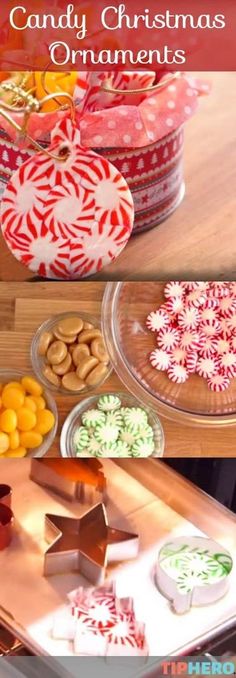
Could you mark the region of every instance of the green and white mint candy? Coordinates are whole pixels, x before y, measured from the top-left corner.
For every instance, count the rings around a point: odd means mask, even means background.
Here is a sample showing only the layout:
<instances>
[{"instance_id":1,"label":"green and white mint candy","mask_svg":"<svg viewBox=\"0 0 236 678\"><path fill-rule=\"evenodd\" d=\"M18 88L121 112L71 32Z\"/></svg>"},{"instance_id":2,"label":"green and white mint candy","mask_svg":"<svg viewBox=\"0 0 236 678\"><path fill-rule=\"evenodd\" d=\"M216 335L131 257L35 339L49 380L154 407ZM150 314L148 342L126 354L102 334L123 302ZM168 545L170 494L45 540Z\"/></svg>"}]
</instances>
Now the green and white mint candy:
<instances>
[{"instance_id":1,"label":"green and white mint candy","mask_svg":"<svg viewBox=\"0 0 236 678\"><path fill-rule=\"evenodd\" d=\"M98 409L103 411L104 412L108 412L119 409L121 406L121 402L119 397L115 395L110 394L106 394L108 395L101 396L98 401Z\"/></svg>"},{"instance_id":2,"label":"green and white mint candy","mask_svg":"<svg viewBox=\"0 0 236 678\"><path fill-rule=\"evenodd\" d=\"M100 456L104 458L109 458L118 457L119 455L119 451L117 445L117 443L108 443L110 444L105 444L100 447L100 454L97 456Z\"/></svg>"},{"instance_id":3,"label":"green and white mint candy","mask_svg":"<svg viewBox=\"0 0 236 678\"><path fill-rule=\"evenodd\" d=\"M74 435L74 445L77 453L78 452L83 451L87 446L89 442L89 435L87 429L83 427L78 427Z\"/></svg>"},{"instance_id":4,"label":"green and white mint candy","mask_svg":"<svg viewBox=\"0 0 236 678\"><path fill-rule=\"evenodd\" d=\"M116 444L117 456L122 457L128 457L130 452L130 446L125 442L121 440L118 440Z\"/></svg>"},{"instance_id":5,"label":"green and white mint candy","mask_svg":"<svg viewBox=\"0 0 236 678\"><path fill-rule=\"evenodd\" d=\"M104 425L98 426L95 430L94 434L96 438L101 444L105 444L114 443L117 441L119 434L119 428L105 423Z\"/></svg>"},{"instance_id":6,"label":"green and white mint candy","mask_svg":"<svg viewBox=\"0 0 236 678\"><path fill-rule=\"evenodd\" d=\"M151 455L154 451L155 449L155 445L153 440L145 440L139 439L141 440L136 441L132 447L131 450L131 456L134 457L147 457Z\"/></svg>"},{"instance_id":7,"label":"green and white mint candy","mask_svg":"<svg viewBox=\"0 0 236 678\"><path fill-rule=\"evenodd\" d=\"M122 429L120 433L120 437L121 441L128 444L128 446L132 447L136 441L139 436L139 434L138 430L131 426L127 426Z\"/></svg>"},{"instance_id":8,"label":"green and white mint candy","mask_svg":"<svg viewBox=\"0 0 236 678\"><path fill-rule=\"evenodd\" d=\"M153 440L154 438L154 434L153 430L151 426L147 424L146 426L143 426L139 428L139 435L140 439L145 440Z\"/></svg>"},{"instance_id":9,"label":"green and white mint candy","mask_svg":"<svg viewBox=\"0 0 236 678\"><path fill-rule=\"evenodd\" d=\"M100 453L101 445L95 437L94 434L90 437L88 444L87 449L87 451L86 449L88 455L98 457L96 456L101 456Z\"/></svg>"},{"instance_id":10,"label":"green and white mint candy","mask_svg":"<svg viewBox=\"0 0 236 678\"><path fill-rule=\"evenodd\" d=\"M120 415L120 410L115 410L117 411L112 411L107 413L106 416L106 424L117 427L120 429L122 428L123 424L123 419L121 413Z\"/></svg>"},{"instance_id":11,"label":"green and white mint candy","mask_svg":"<svg viewBox=\"0 0 236 678\"><path fill-rule=\"evenodd\" d=\"M97 425L105 423L105 419L106 419L105 413L96 409L90 409L92 410L88 410L82 414L82 417L81 417L83 425L87 428L96 428Z\"/></svg>"},{"instance_id":12,"label":"green and white mint candy","mask_svg":"<svg viewBox=\"0 0 236 678\"><path fill-rule=\"evenodd\" d=\"M144 410L145 409L132 407L133 408L128 408L124 414L124 419L126 426L142 427L148 424L148 417L146 411Z\"/></svg>"}]
</instances>

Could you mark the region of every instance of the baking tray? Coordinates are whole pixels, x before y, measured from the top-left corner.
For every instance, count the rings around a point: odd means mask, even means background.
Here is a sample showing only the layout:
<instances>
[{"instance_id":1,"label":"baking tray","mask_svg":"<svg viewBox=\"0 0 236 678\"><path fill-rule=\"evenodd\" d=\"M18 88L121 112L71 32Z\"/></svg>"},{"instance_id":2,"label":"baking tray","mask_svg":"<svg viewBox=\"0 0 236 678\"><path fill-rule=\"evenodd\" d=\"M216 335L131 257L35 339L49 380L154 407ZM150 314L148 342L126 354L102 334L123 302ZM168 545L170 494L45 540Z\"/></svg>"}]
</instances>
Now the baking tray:
<instances>
[{"instance_id":1,"label":"baking tray","mask_svg":"<svg viewBox=\"0 0 236 678\"><path fill-rule=\"evenodd\" d=\"M115 527L140 533L140 555L136 561L108 569L108 577L116 581L118 596L134 596L137 618L146 623L146 635L151 657L181 654L184 647L193 649L200 638L209 637L216 627L227 625L235 614L236 584L236 573L234 567L230 580L230 588L226 596L211 606L192 608L188 615L178 616L172 613L168 601L159 593L154 584L152 571L160 546L174 536L189 535L204 535L201 531L158 498L110 460L105 460L104 470L108 480L108 517ZM63 657L72 656L69 643L51 640L50 633L52 618L64 605L67 593L81 584L88 583L78 574L53 576L48 579L43 577L43 554L47 545L44 539L44 512L55 513L71 516L81 514L86 508L74 506L46 491L29 480L30 462L26 460L1 460L0 469L1 482L10 483L13 488L13 508L17 517L15 533L11 548L0 554L1 587L0 602L1 607L0 614L3 620L34 653L44 656L57 655L63 666ZM236 560L236 546L234 538L226 536L223 544L231 553ZM139 675L146 675L144 668ZM104 665L104 678L106 673Z\"/></svg>"}]
</instances>

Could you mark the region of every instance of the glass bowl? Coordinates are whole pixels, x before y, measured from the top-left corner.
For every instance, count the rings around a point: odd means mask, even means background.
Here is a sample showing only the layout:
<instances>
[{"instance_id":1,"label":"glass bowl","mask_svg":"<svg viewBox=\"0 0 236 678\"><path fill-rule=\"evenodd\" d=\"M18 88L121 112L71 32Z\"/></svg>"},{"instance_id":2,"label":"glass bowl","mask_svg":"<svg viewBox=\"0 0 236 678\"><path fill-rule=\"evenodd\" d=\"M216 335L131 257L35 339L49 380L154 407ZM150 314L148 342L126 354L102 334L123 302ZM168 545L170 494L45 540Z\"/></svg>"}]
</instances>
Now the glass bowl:
<instances>
[{"instance_id":1,"label":"glass bowl","mask_svg":"<svg viewBox=\"0 0 236 678\"><path fill-rule=\"evenodd\" d=\"M81 416L86 410L96 408L98 401L102 394L85 399L79 403L71 412L64 423L61 434L60 443L61 457L72 457L81 458L75 455L73 443L75 431L82 423ZM150 426L154 429L155 451L151 456L154 457L162 457L164 452L164 435L161 423L155 413L138 401L131 395L124 393L110 393L102 395L115 395L119 397L123 407L143 407L147 413ZM113 455L109 455L110 459Z\"/></svg>"},{"instance_id":2,"label":"glass bowl","mask_svg":"<svg viewBox=\"0 0 236 678\"><path fill-rule=\"evenodd\" d=\"M44 389L43 394L43 398L45 399L48 409L50 409L54 415L55 419L55 423L53 428L48 434L44 436L42 444L38 447L28 451L26 458L31 457L40 458L44 456L48 451L52 445L56 435L58 426L58 413L56 403L53 397L50 392L46 389ZM12 371L6 370L0 370L0 383L4 385L5 384L11 381L20 381L23 377L28 376L34 376L34 374L27 372Z\"/></svg>"},{"instance_id":3,"label":"glass bowl","mask_svg":"<svg viewBox=\"0 0 236 678\"><path fill-rule=\"evenodd\" d=\"M50 318L39 327L33 338L31 346L31 362L35 373L40 382L44 384L46 388L60 394L71 396L76 395L77 397L87 393L90 393L100 387L109 377L112 371L112 366L109 362L107 375L94 387L87 387L78 393L77 391L69 391L62 386L58 387L50 383L43 374L43 368L45 365L45 358L39 355L38 350L39 342L41 337L44 332L51 332L58 322L69 317L76 317L81 319L94 325L96 329L101 329L101 323L93 317L84 313L68 312Z\"/></svg>"},{"instance_id":4,"label":"glass bowl","mask_svg":"<svg viewBox=\"0 0 236 678\"><path fill-rule=\"evenodd\" d=\"M159 307L164 301L163 291L166 283L158 282L126 282L122 283L108 283L104 295L102 311L102 328L104 337L113 366L121 380L133 395L159 414L180 424L188 424L192 426L203 426L207 427L236 425L236 379L232 379L230 387L224 392L216 393L209 390L206 381L197 375L193 375L183 384L176 384L170 381L165 372L159 372L152 367L148 359L149 355L156 346L155 334L148 330L146 326L146 319L150 312Z\"/></svg>"}]
</instances>

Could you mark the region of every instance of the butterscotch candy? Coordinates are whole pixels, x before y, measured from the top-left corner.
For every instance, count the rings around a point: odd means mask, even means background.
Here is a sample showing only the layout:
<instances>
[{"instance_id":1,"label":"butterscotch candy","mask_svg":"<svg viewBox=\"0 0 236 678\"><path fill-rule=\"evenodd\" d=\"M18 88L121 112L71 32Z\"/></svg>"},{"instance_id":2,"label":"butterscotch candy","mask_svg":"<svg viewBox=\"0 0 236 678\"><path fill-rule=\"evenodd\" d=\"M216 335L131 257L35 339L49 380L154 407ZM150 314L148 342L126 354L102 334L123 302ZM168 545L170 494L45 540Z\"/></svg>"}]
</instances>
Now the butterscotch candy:
<instances>
[{"instance_id":1,"label":"butterscotch candy","mask_svg":"<svg viewBox=\"0 0 236 678\"><path fill-rule=\"evenodd\" d=\"M77 341L77 335L72 336L68 336L64 335L56 328L55 330L54 328L54 337L69 346Z\"/></svg>"},{"instance_id":2,"label":"butterscotch candy","mask_svg":"<svg viewBox=\"0 0 236 678\"><path fill-rule=\"evenodd\" d=\"M87 344L81 344L79 345L77 344L74 349L72 355L73 361L76 367L82 362L85 358L90 356L90 352L89 347Z\"/></svg>"},{"instance_id":3,"label":"butterscotch candy","mask_svg":"<svg viewBox=\"0 0 236 678\"><path fill-rule=\"evenodd\" d=\"M40 356L45 356L47 353L49 347L53 340L53 334L50 332L44 332L41 336L39 340L38 348L38 352Z\"/></svg>"},{"instance_id":4,"label":"butterscotch candy","mask_svg":"<svg viewBox=\"0 0 236 678\"><path fill-rule=\"evenodd\" d=\"M50 365L58 365L63 362L66 357L67 353L67 348L64 342L60 341L56 341L51 344L51 345L48 350L47 355L47 359Z\"/></svg>"},{"instance_id":5,"label":"butterscotch candy","mask_svg":"<svg viewBox=\"0 0 236 678\"><path fill-rule=\"evenodd\" d=\"M73 392L78 392L78 393L85 389L85 383L79 378L75 372L71 372L63 376L62 381L63 387L67 390Z\"/></svg>"},{"instance_id":6,"label":"butterscotch candy","mask_svg":"<svg viewBox=\"0 0 236 678\"><path fill-rule=\"evenodd\" d=\"M101 363L94 368L90 373L86 379L86 384L91 387L96 387L108 374L108 370L107 366L103 363Z\"/></svg>"},{"instance_id":7,"label":"butterscotch candy","mask_svg":"<svg viewBox=\"0 0 236 678\"><path fill-rule=\"evenodd\" d=\"M101 331L98 329L94 329L90 330L85 330L81 332L78 338L78 342L79 344L83 343L87 344L91 344L91 342L95 339L99 337L101 338L102 336Z\"/></svg>"},{"instance_id":8,"label":"butterscotch candy","mask_svg":"<svg viewBox=\"0 0 236 678\"><path fill-rule=\"evenodd\" d=\"M80 379L85 380L91 371L97 366L99 361L93 356L90 356L83 359L76 371L76 373Z\"/></svg>"},{"instance_id":9,"label":"butterscotch candy","mask_svg":"<svg viewBox=\"0 0 236 678\"><path fill-rule=\"evenodd\" d=\"M53 372L52 368L48 365L46 365L43 370L43 374L46 379L52 384L57 387L60 387L61 383L59 376L58 376Z\"/></svg>"},{"instance_id":10,"label":"butterscotch candy","mask_svg":"<svg viewBox=\"0 0 236 678\"><path fill-rule=\"evenodd\" d=\"M82 319L78 317L72 317L65 318L61 320L58 324L57 328L58 330L62 335L71 336L73 337L79 334L82 330L84 326L84 323Z\"/></svg>"},{"instance_id":11,"label":"butterscotch candy","mask_svg":"<svg viewBox=\"0 0 236 678\"><path fill-rule=\"evenodd\" d=\"M91 342L91 346L90 347L92 355L96 357L99 361L105 364L109 364L109 356L106 350L106 348L104 342L102 338L98 337Z\"/></svg>"},{"instance_id":12,"label":"butterscotch candy","mask_svg":"<svg viewBox=\"0 0 236 678\"><path fill-rule=\"evenodd\" d=\"M72 361L72 357L70 353L68 352L65 359L58 365L54 365L53 367L53 371L56 375L60 376L64 376L67 372L69 372L71 367Z\"/></svg>"}]
</instances>

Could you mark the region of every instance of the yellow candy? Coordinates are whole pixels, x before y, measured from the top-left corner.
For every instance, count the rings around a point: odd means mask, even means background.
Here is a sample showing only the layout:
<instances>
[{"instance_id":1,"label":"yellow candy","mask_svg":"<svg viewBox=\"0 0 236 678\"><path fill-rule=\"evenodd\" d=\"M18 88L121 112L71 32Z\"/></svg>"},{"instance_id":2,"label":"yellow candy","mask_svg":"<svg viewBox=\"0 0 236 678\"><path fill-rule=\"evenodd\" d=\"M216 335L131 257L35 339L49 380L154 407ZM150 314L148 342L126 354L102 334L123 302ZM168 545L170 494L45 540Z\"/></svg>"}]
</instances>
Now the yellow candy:
<instances>
[{"instance_id":1,"label":"yellow candy","mask_svg":"<svg viewBox=\"0 0 236 678\"><path fill-rule=\"evenodd\" d=\"M43 391L42 386L32 377L23 377L21 381L21 383L26 392L33 396L41 396Z\"/></svg>"},{"instance_id":2,"label":"yellow candy","mask_svg":"<svg viewBox=\"0 0 236 678\"><path fill-rule=\"evenodd\" d=\"M42 72L35 72L34 74L36 89L36 98L39 100L43 99L47 93L55 93L55 99L57 92L64 92L68 93L73 96L75 86L77 78L77 74L76 71L73 71L68 74L61 72L46 72L44 76L44 81L46 92L43 86ZM58 109L62 105L68 104L68 99L63 97L59 97L58 102L53 99L43 104L42 108L42 112L50 112Z\"/></svg>"},{"instance_id":3,"label":"yellow candy","mask_svg":"<svg viewBox=\"0 0 236 678\"><path fill-rule=\"evenodd\" d=\"M20 438L19 431L16 429L15 431L11 432L9 436L10 446L10 450L16 450L20 445Z\"/></svg>"},{"instance_id":4,"label":"yellow candy","mask_svg":"<svg viewBox=\"0 0 236 678\"><path fill-rule=\"evenodd\" d=\"M20 390L24 393L24 389L21 383L16 381L11 381L13 382L8 382L8 383L4 385L4 390L8 388L16 388Z\"/></svg>"},{"instance_id":5,"label":"yellow candy","mask_svg":"<svg viewBox=\"0 0 236 678\"><path fill-rule=\"evenodd\" d=\"M31 399L35 402L37 411L38 410L42 410L45 409L46 405L46 402L42 396L32 396Z\"/></svg>"},{"instance_id":6,"label":"yellow candy","mask_svg":"<svg viewBox=\"0 0 236 678\"><path fill-rule=\"evenodd\" d=\"M43 440L43 436L38 432L34 431L29 431L31 432L25 432L20 435L20 442L22 446L29 449L33 449L36 448L42 444Z\"/></svg>"},{"instance_id":7,"label":"yellow candy","mask_svg":"<svg viewBox=\"0 0 236 678\"><path fill-rule=\"evenodd\" d=\"M32 412L36 413L37 409L36 403L35 402L32 396L26 396L24 402L24 407L31 410Z\"/></svg>"},{"instance_id":8,"label":"yellow candy","mask_svg":"<svg viewBox=\"0 0 236 678\"><path fill-rule=\"evenodd\" d=\"M46 409L37 412L37 422L36 426L34 430L43 435L45 435L50 431L51 431L55 423L55 419L54 415L50 410Z\"/></svg>"},{"instance_id":9,"label":"yellow candy","mask_svg":"<svg viewBox=\"0 0 236 678\"><path fill-rule=\"evenodd\" d=\"M30 410L25 407L21 407L17 412L17 424L20 431L25 432L31 431L36 425L37 421L36 415Z\"/></svg>"},{"instance_id":10,"label":"yellow candy","mask_svg":"<svg viewBox=\"0 0 236 678\"><path fill-rule=\"evenodd\" d=\"M2 396L2 404L6 409L10 409L17 410L23 406L24 402L24 395L22 391L18 388L15 386L8 386L3 389Z\"/></svg>"},{"instance_id":11,"label":"yellow candy","mask_svg":"<svg viewBox=\"0 0 236 678\"><path fill-rule=\"evenodd\" d=\"M17 424L17 417L16 412L12 409L6 409L1 413L0 418L0 429L5 433L11 433L16 430Z\"/></svg>"},{"instance_id":12,"label":"yellow candy","mask_svg":"<svg viewBox=\"0 0 236 678\"><path fill-rule=\"evenodd\" d=\"M5 454L6 457L11 458L22 458L26 456L27 454L27 449L24 449L26 448L19 446L21 447L19 447L13 451L10 451Z\"/></svg>"},{"instance_id":13,"label":"yellow candy","mask_svg":"<svg viewBox=\"0 0 236 678\"><path fill-rule=\"evenodd\" d=\"M0 455L4 454L9 448L10 442L9 437L6 433L0 432Z\"/></svg>"}]
</instances>

